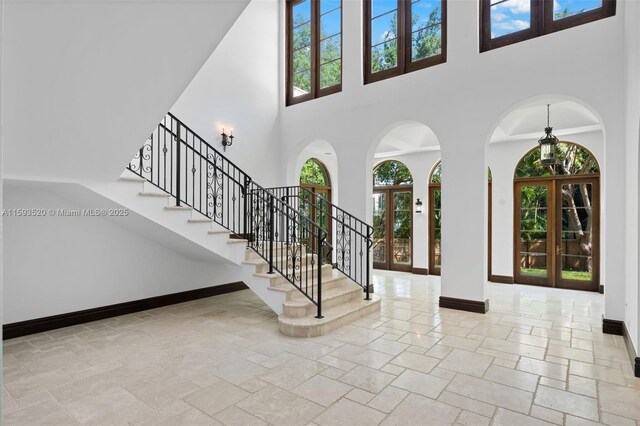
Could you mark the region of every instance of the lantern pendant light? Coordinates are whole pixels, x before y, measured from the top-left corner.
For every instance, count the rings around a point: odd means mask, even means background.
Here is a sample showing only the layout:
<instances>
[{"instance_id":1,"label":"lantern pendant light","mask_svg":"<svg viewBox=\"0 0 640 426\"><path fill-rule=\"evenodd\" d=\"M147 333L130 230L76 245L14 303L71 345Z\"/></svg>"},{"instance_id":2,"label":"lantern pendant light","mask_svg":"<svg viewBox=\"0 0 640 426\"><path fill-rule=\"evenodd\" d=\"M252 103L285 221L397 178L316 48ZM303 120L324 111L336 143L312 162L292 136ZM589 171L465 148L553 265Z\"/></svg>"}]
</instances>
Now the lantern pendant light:
<instances>
[{"instance_id":1,"label":"lantern pendant light","mask_svg":"<svg viewBox=\"0 0 640 426\"><path fill-rule=\"evenodd\" d=\"M556 146L559 141L552 133L553 128L549 125L550 115L550 106L548 103L547 108L547 126L545 129L545 136L541 137L538 142L540 146L540 160L542 165L548 165L555 166L557 161L556 154Z\"/></svg>"}]
</instances>

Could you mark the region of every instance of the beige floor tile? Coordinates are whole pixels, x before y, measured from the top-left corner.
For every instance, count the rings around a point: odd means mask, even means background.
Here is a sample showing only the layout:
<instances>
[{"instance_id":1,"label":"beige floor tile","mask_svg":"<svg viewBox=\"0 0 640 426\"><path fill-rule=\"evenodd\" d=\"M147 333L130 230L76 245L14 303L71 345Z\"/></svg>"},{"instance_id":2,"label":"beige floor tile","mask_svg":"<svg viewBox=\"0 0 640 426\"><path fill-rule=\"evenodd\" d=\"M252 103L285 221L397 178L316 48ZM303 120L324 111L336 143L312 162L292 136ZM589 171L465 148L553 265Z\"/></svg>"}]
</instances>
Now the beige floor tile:
<instances>
[{"instance_id":1,"label":"beige floor tile","mask_svg":"<svg viewBox=\"0 0 640 426\"><path fill-rule=\"evenodd\" d=\"M622 417L603 411L601 414L602 423L606 425L613 426L636 426L636 422L633 420L628 418Z\"/></svg>"},{"instance_id":2,"label":"beige floor tile","mask_svg":"<svg viewBox=\"0 0 640 426\"><path fill-rule=\"evenodd\" d=\"M80 425L80 423L58 404L54 401L47 401L31 407L3 415L3 424L8 426L11 425L21 426L46 425Z\"/></svg>"},{"instance_id":3,"label":"beige floor tile","mask_svg":"<svg viewBox=\"0 0 640 426\"><path fill-rule=\"evenodd\" d=\"M323 406L328 406L334 403L344 395L353 389L352 387L338 381L330 379L321 375L317 375L308 380L291 390L291 392Z\"/></svg>"},{"instance_id":4,"label":"beige floor tile","mask_svg":"<svg viewBox=\"0 0 640 426\"><path fill-rule=\"evenodd\" d=\"M494 417L492 425L495 426L513 426L517 425L526 426L551 426L554 424L538 419L534 418L515 412L501 408L499 408L495 417Z\"/></svg>"},{"instance_id":5,"label":"beige floor tile","mask_svg":"<svg viewBox=\"0 0 640 426\"><path fill-rule=\"evenodd\" d=\"M368 348L349 344L345 344L329 354L334 357L358 364L368 366L372 368L380 368L392 359L394 355L391 355L373 350Z\"/></svg>"},{"instance_id":6,"label":"beige floor tile","mask_svg":"<svg viewBox=\"0 0 640 426\"><path fill-rule=\"evenodd\" d=\"M385 414L371 408L367 407L346 399L343 399L330 407L320 415L314 419L315 423L322 426L347 425L378 425L384 419Z\"/></svg>"},{"instance_id":7,"label":"beige floor tile","mask_svg":"<svg viewBox=\"0 0 640 426\"><path fill-rule=\"evenodd\" d=\"M491 419L472 412L467 411L463 411L458 417L457 422L462 425L469 426L487 426L491 423Z\"/></svg>"},{"instance_id":8,"label":"beige floor tile","mask_svg":"<svg viewBox=\"0 0 640 426\"><path fill-rule=\"evenodd\" d=\"M597 397L597 385L595 380L591 379L570 374L568 382L568 390L571 392L588 396L593 397Z\"/></svg>"},{"instance_id":9,"label":"beige floor tile","mask_svg":"<svg viewBox=\"0 0 640 426\"><path fill-rule=\"evenodd\" d=\"M185 401L207 414L212 415L242 400L251 394L234 385L223 381L209 387L193 393L186 398Z\"/></svg>"},{"instance_id":10,"label":"beige floor tile","mask_svg":"<svg viewBox=\"0 0 640 426\"><path fill-rule=\"evenodd\" d=\"M65 409L81 423L85 424L98 423L101 421L109 421L109 418L116 417L118 413L130 406L139 406L140 401L130 393L119 387L115 387L106 390L100 393L95 393L66 405Z\"/></svg>"},{"instance_id":11,"label":"beige floor tile","mask_svg":"<svg viewBox=\"0 0 640 426\"><path fill-rule=\"evenodd\" d=\"M266 426L269 424L234 406L230 406L214 415L214 418L226 426Z\"/></svg>"},{"instance_id":12,"label":"beige floor tile","mask_svg":"<svg viewBox=\"0 0 640 426\"><path fill-rule=\"evenodd\" d=\"M563 425L564 421L564 414L561 412L553 410L533 404L531 408L530 416L552 423L560 425Z\"/></svg>"},{"instance_id":13,"label":"beige floor tile","mask_svg":"<svg viewBox=\"0 0 640 426\"><path fill-rule=\"evenodd\" d=\"M365 405L377 395L374 393L368 392L359 388L355 388L345 395L345 398L349 399L363 405Z\"/></svg>"},{"instance_id":14,"label":"beige floor tile","mask_svg":"<svg viewBox=\"0 0 640 426\"><path fill-rule=\"evenodd\" d=\"M394 366L391 362L380 369L380 371L381 371L395 375L399 375L403 372L404 372L406 368L395 365Z\"/></svg>"},{"instance_id":15,"label":"beige floor tile","mask_svg":"<svg viewBox=\"0 0 640 426\"><path fill-rule=\"evenodd\" d=\"M376 393L380 392L383 388L394 380L396 376L363 366L359 366L346 374L339 379L342 382L369 392Z\"/></svg>"},{"instance_id":16,"label":"beige floor tile","mask_svg":"<svg viewBox=\"0 0 640 426\"><path fill-rule=\"evenodd\" d=\"M457 336L447 336L440 340L440 344L454 348L462 349L470 351L475 351L479 347L481 342L476 340L466 338Z\"/></svg>"},{"instance_id":17,"label":"beige floor tile","mask_svg":"<svg viewBox=\"0 0 640 426\"><path fill-rule=\"evenodd\" d=\"M384 413L390 413L410 392L397 388L393 386L388 386L375 396L367 405Z\"/></svg>"},{"instance_id":18,"label":"beige floor tile","mask_svg":"<svg viewBox=\"0 0 640 426\"><path fill-rule=\"evenodd\" d=\"M594 359L593 352L580 349L558 346L550 344L547 349L547 354L553 356L591 363L593 363Z\"/></svg>"},{"instance_id":19,"label":"beige floor tile","mask_svg":"<svg viewBox=\"0 0 640 426\"><path fill-rule=\"evenodd\" d=\"M516 368L519 370L559 380L565 380L567 375L568 367L546 361L544 361L523 357L519 360Z\"/></svg>"},{"instance_id":20,"label":"beige floor tile","mask_svg":"<svg viewBox=\"0 0 640 426\"><path fill-rule=\"evenodd\" d=\"M531 392L535 392L538 382L539 376L533 374L498 366L492 364L486 371L483 378L490 381L510 386Z\"/></svg>"},{"instance_id":21,"label":"beige floor tile","mask_svg":"<svg viewBox=\"0 0 640 426\"><path fill-rule=\"evenodd\" d=\"M190 425L191 426L223 426L223 424L200 411L194 408L192 408L186 411L168 418L160 424L164 426Z\"/></svg>"},{"instance_id":22,"label":"beige floor tile","mask_svg":"<svg viewBox=\"0 0 640 426\"><path fill-rule=\"evenodd\" d=\"M583 418L597 421L599 419L597 399L557 389L544 386L539 386L535 396L535 404L555 410L575 415Z\"/></svg>"},{"instance_id":23,"label":"beige floor tile","mask_svg":"<svg viewBox=\"0 0 640 426\"><path fill-rule=\"evenodd\" d=\"M402 367L421 372L428 373L438 364L439 360L437 359L422 355L409 352L404 352L390 361L390 364L396 365Z\"/></svg>"},{"instance_id":24,"label":"beige floor tile","mask_svg":"<svg viewBox=\"0 0 640 426\"><path fill-rule=\"evenodd\" d=\"M390 355L395 356L403 352L409 345L407 344L389 340L387 339L381 338L372 342L366 346L366 348L374 350Z\"/></svg>"},{"instance_id":25,"label":"beige floor tile","mask_svg":"<svg viewBox=\"0 0 640 426\"><path fill-rule=\"evenodd\" d=\"M527 334L524 334L516 332L512 332L508 337L507 340L513 342L520 343L532 346L543 347L541 348L546 348L549 343L549 339L545 337L535 336Z\"/></svg>"},{"instance_id":26,"label":"beige floor tile","mask_svg":"<svg viewBox=\"0 0 640 426\"><path fill-rule=\"evenodd\" d=\"M487 403L522 413L528 414L533 398L533 394L529 392L492 382L465 375L457 375L447 387L447 391L451 392Z\"/></svg>"},{"instance_id":27,"label":"beige floor tile","mask_svg":"<svg viewBox=\"0 0 640 426\"><path fill-rule=\"evenodd\" d=\"M565 426L599 426L602 424L601 423L593 421L567 414L565 417Z\"/></svg>"},{"instance_id":28,"label":"beige floor tile","mask_svg":"<svg viewBox=\"0 0 640 426\"><path fill-rule=\"evenodd\" d=\"M409 394L386 418L381 424L385 426L399 426L433 424L434 425L450 425L454 423L460 412L458 408L414 394Z\"/></svg>"},{"instance_id":29,"label":"beige floor tile","mask_svg":"<svg viewBox=\"0 0 640 426\"><path fill-rule=\"evenodd\" d=\"M623 375L622 370L613 368L604 367L599 365L577 361L571 361L569 369L570 374L594 379L609 382L614 384L623 385L626 383Z\"/></svg>"},{"instance_id":30,"label":"beige floor tile","mask_svg":"<svg viewBox=\"0 0 640 426\"><path fill-rule=\"evenodd\" d=\"M520 343L491 338L486 338L482 344L482 347L493 350L535 359L544 359L545 353L545 349L540 347L528 345Z\"/></svg>"},{"instance_id":31,"label":"beige floor tile","mask_svg":"<svg viewBox=\"0 0 640 426\"><path fill-rule=\"evenodd\" d=\"M34 375L27 373L23 375L4 377L4 385L13 398L17 399L59 386L72 381L72 379L67 373L62 370L56 370Z\"/></svg>"},{"instance_id":32,"label":"beige floor tile","mask_svg":"<svg viewBox=\"0 0 640 426\"><path fill-rule=\"evenodd\" d=\"M306 424L312 420L323 411L323 407L312 402L306 400L291 393L273 386L270 386L244 399L237 404L238 407L268 423L278 426L292 426Z\"/></svg>"},{"instance_id":33,"label":"beige floor tile","mask_svg":"<svg viewBox=\"0 0 640 426\"><path fill-rule=\"evenodd\" d=\"M425 349L429 349L439 342L439 338L432 337L425 334L419 334L410 332L405 335L396 341L398 342L420 347Z\"/></svg>"},{"instance_id":34,"label":"beige floor tile","mask_svg":"<svg viewBox=\"0 0 640 426\"><path fill-rule=\"evenodd\" d=\"M640 390L616 385L600 381L598 385L600 400L600 405L602 410L622 417L633 418L640 423Z\"/></svg>"},{"instance_id":35,"label":"beige floor tile","mask_svg":"<svg viewBox=\"0 0 640 426\"><path fill-rule=\"evenodd\" d=\"M457 349L455 349L441 361L438 367L465 374L481 377L490 366L494 358L488 355Z\"/></svg>"},{"instance_id":36,"label":"beige floor tile","mask_svg":"<svg viewBox=\"0 0 640 426\"><path fill-rule=\"evenodd\" d=\"M407 370L399 376L391 384L396 387L434 399L436 399L449 382L449 381L441 378L411 370Z\"/></svg>"},{"instance_id":37,"label":"beige floor tile","mask_svg":"<svg viewBox=\"0 0 640 426\"><path fill-rule=\"evenodd\" d=\"M553 379L546 377L541 377L538 384L542 385L555 388L557 389L566 390L567 385L565 381L564 381Z\"/></svg>"},{"instance_id":38,"label":"beige floor tile","mask_svg":"<svg viewBox=\"0 0 640 426\"><path fill-rule=\"evenodd\" d=\"M440 401L453 406L482 415L482 416L491 418L495 411L496 407L492 405L473 399L449 392L445 390L438 399Z\"/></svg>"}]
</instances>

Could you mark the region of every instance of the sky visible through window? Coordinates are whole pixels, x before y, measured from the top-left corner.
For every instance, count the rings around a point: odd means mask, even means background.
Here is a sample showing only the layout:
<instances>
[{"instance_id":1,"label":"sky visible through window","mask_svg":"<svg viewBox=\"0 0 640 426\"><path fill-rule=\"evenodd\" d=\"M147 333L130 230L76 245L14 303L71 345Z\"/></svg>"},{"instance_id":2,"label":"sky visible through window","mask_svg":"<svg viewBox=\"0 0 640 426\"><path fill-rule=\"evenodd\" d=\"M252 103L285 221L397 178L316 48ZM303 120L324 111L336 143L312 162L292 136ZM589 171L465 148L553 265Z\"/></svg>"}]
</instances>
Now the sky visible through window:
<instances>
[{"instance_id":1,"label":"sky visible through window","mask_svg":"<svg viewBox=\"0 0 640 426\"><path fill-rule=\"evenodd\" d=\"M531 0L491 0L491 38L496 38L530 28L531 16L530 6ZM554 20L558 20L584 12L602 7L602 0L554 0Z\"/></svg>"}]
</instances>

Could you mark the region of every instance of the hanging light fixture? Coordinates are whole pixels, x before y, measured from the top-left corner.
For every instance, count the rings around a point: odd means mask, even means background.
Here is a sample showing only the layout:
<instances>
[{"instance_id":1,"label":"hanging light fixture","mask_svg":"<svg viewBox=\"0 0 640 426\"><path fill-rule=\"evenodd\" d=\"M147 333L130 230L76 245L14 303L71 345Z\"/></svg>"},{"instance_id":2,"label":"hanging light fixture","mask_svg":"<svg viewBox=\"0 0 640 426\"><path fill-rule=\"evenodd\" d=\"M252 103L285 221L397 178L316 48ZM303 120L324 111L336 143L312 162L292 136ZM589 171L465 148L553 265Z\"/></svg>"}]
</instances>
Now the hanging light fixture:
<instances>
[{"instance_id":1,"label":"hanging light fixture","mask_svg":"<svg viewBox=\"0 0 640 426\"><path fill-rule=\"evenodd\" d=\"M415 213L419 213L418 214L422 213L422 208L423 202L418 198L415 203L416 208Z\"/></svg>"},{"instance_id":2,"label":"hanging light fixture","mask_svg":"<svg viewBox=\"0 0 640 426\"><path fill-rule=\"evenodd\" d=\"M555 165L557 160L556 155L556 146L559 141L552 133L553 128L550 125L550 106L548 103L547 108L547 126L545 129L545 136L541 137L538 142L540 146L540 159L542 165Z\"/></svg>"}]
</instances>

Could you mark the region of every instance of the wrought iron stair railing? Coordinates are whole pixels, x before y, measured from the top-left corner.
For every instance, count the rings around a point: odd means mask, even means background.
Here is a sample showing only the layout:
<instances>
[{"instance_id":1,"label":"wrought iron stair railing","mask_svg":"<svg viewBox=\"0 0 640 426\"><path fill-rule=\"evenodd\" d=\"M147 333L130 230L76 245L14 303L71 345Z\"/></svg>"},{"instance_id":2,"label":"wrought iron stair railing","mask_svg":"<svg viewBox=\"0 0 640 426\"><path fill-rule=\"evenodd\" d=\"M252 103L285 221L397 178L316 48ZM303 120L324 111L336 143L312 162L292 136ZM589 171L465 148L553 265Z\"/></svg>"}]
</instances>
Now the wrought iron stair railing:
<instances>
[{"instance_id":1,"label":"wrought iron stair railing","mask_svg":"<svg viewBox=\"0 0 640 426\"><path fill-rule=\"evenodd\" d=\"M172 114L168 112L126 168L176 199L176 206L187 206L248 241L248 246L267 262L270 273L277 272L308 298L317 308L317 318L322 318L322 267L327 249L327 230L311 219L299 205L279 196L272 190L266 189L254 182L248 175ZM351 231L340 233L345 235L339 249L338 270L351 272L350 254L353 246L360 252L360 259L366 251L366 279L355 280L353 273L345 273L348 277L362 285L369 282L369 261L371 244L370 227L363 230L361 244L351 245ZM356 218L332 205L336 212L342 212L341 229L350 229ZM369 300L369 284L364 286ZM362 275L364 266L357 270Z\"/></svg>"},{"instance_id":2,"label":"wrought iron stair railing","mask_svg":"<svg viewBox=\"0 0 640 426\"><path fill-rule=\"evenodd\" d=\"M268 188L280 199L285 201L297 210L305 212L305 215L314 218L327 232L327 239L321 252L326 262L331 263L337 269L363 288L366 294L366 299L369 300L370 286L370 265L373 231L371 226L327 200L322 194L314 192L300 186L287 186L283 187Z\"/></svg>"}]
</instances>

